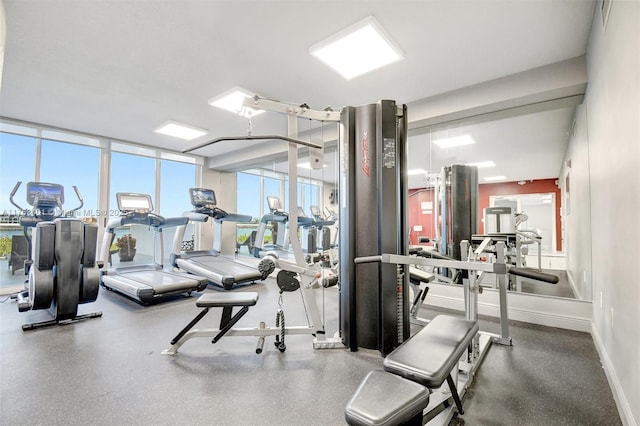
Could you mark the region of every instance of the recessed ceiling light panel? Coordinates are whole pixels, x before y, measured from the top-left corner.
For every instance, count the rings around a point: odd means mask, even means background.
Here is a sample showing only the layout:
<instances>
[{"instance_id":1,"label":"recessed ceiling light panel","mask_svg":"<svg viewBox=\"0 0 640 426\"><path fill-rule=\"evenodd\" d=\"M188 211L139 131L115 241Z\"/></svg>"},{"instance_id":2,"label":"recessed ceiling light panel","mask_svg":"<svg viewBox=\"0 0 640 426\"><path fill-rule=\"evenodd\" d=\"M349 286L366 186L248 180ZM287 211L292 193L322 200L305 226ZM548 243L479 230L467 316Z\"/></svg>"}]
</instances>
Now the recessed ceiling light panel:
<instances>
[{"instance_id":1,"label":"recessed ceiling light panel","mask_svg":"<svg viewBox=\"0 0 640 426\"><path fill-rule=\"evenodd\" d=\"M310 163L310 162L306 161L308 162L301 162L297 164L298 168L313 170L313 168ZM328 164L323 164L322 167L323 168L329 167L326 165Z\"/></svg>"},{"instance_id":2,"label":"recessed ceiling light panel","mask_svg":"<svg viewBox=\"0 0 640 426\"><path fill-rule=\"evenodd\" d=\"M498 176L485 177L484 180L488 182L493 182L506 180L506 177L502 175Z\"/></svg>"},{"instance_id":3,"label":"recessed ceiling light panel","mask_svg":"<svg viewBox=\"0 0 640 426\"><path fill-rule=\"evenodd\" d=\"M481 162L470 163L466 165L473 166L474 166L480 169L481 168L485 168L494 167L496 166L495 162L491 161L483 161Z\"/></svg>"},{"instance_id":4,"label":"recessed ceiling light panel","mask_svg":"<svg viewBox=\"0 0 640 426\"><path fill-rule=\"evenodd\" d=\"M327 39L312 46L309 50L310 54L318 58L348 80L364 74L394 62L404 59L404 53L392 40L372 15L363 20L343 30Z\"/></svg>"},{"instance_id":5,"label":"recessed ceiling light panel","mask_svg":"<svg viewBox=\"0 0 640 426\"><path fill-rule=\"evenodd\" d=\"M451 137L438 139L436 139L432 142L443 149L457 147L466 145L475 144L475 141L470 135L467 134L463 135Z\"/></svg>"},{"instance_id":6,"label":"recessed ceiling light panel","mask_svg":"<svg viewBox=\"0 0 640 426\"><path fill-rule=\"evenodd\" d=\"M409 176L414 175L426 175L427 171L423 169L410 169L406 172Z\"/></svg>"},{"instance_id":7,"label":"recessed ceiling light panel","mask_svg":"<svg viewBox=\"0 0 640 426\"><path fill-rule=\"evenodd\" d=\"M168 121L156 129L155 128L154 132L178 138L190 141L206 134L208 132L204 129L199 128L179 123L172 121Z\"/></svg>"},{"instance_id":8,"label":"recessed ceiling light panel","mask_svg":"<svg viewBox=\"0 0 640 426\"><path fill-rule=\"evenodd\" d=\"M234 113L247 118L256 116L264 112L264 110L259 110L244 106L245 98L252 98L256 95L240 87L235 87L219 95L209 99L208 104Z\"/></svg>"}]
</instances>

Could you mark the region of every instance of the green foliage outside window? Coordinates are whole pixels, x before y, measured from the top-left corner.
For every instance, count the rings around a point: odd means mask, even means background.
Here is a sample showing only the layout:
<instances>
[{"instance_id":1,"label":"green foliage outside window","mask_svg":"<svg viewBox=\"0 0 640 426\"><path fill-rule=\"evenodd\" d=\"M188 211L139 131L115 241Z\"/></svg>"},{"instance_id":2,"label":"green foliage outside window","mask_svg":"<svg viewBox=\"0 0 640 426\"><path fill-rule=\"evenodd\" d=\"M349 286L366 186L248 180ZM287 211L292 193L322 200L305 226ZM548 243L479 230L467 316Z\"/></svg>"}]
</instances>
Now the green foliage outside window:
<instances>
[{"instance_id":1,"label":"green foliage outside window","mask_svg":"<svg viewBox=\"0 0 640 426\"><path fill-rule=\"evenodd\" d=\"M0 239L0 256L4 257L5 256L9 255L11 251L11 238L7 236L1 236Z\"/></svg>"}]
</instances>

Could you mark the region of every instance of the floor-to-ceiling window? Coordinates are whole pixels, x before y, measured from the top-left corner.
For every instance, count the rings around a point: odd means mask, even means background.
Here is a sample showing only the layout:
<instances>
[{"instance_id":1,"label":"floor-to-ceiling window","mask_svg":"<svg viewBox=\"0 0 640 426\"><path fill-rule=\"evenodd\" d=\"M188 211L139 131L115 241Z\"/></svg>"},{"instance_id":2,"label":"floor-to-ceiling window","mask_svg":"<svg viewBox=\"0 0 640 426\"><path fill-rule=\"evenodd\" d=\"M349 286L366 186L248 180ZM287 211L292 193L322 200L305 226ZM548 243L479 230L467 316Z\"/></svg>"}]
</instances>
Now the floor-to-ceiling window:
<instances>
[{"instance_id":1,"label":"floor-to-ceiling window","mask_svg":"<svg viewBox=\"0 0 640 426\"><path fill-rule=\"evenodd\" d=\"M9 202L9 197L12 190L17 182L21 181L23 185L35 179L35 171L36 145L37 139L34 137L4 133L0 133L0 211L4 214L15 213L16 208ZM18 204L26 208L26 198L22 194Z\"/></svg>"},{"instance_id":2,"label":"floor-to-ceiling window","mask_svg":"<svg viewBox=\"0 0 640 426\"><path fill-rule=\"evenodd\" d=\"M311 216L311 211L310 206L314 205L317 206L321 205L322 188L323 187L316 183L300 183L298 187L299 195L298 203L303 209L306 215Z\"/></svg>"},{"instance_id":3,"label":"floor-to-ceiling window","mask_svg":"<svg viewBox=\"0 0 640 426\"><path fill-rule=\"evenodd\" d=\"M72 214L86 221L98 222L101 231L106 225L106 219L119 216L116 192L133 192L150 194L155 206L155 212L167 216L175 216L190 208L187 189L196 185L196 178L203 162L202 158L170 152L126 142L115 141L105 138L2 118L0 122L0 263L11 262L10 252L17 247L12 247L14 235L20 236L24 233L19 223L21 214L33 214L26 200L27 182L36 181L61 184L64 188L64 209L57 212L62 215L70 215L70 210L80 205L72 186L77 186L84 202L83 207ZM143 227L134 232L128 226L117 230L118 239L128 232L135 238L136 259L133 263L148 263L158 248L153 233ZM5 271L12 269L0 265L2 276L1 284L21 284L24 278L15 270L15 279L5 276ZM17 181L23 182L15 195L15 202L26 210L20 211L9 202L10 194ZM119 262L116 239L110 249L112 263ZM194 232L191 226L186 233L191 241L194 237ZM165 246L165 260L171 249L171 244Z\"/></svg>"},{"instance_id":4,"label":"floor-to-ceiling window","mask_svg":"<svg viewBox=\"0 0 640 426\"><path fill-rule=\"evenodd\" d=\"M166 218L182 216L183 213L192 209L190 202L189 189L195 186L196 173L196 165L192 163L164 159L160 161L160 188L159 213ZM181 250L193 250L195 243L195 226L190 222L186 227L182 239ZM168 264L173 244L173 239L176 232L176 228L172 228L163 230L164 246L164 264Z\"/></svg>"},{"instance_id":5,"label":"floor-to-ceiling window","mask_svg":"<svg viewBox=\"0 0 640 426\"><path fill-rule=\"evenodd\" d=\"M239 249L238 254L248 254L253 246L254 241L252 239L256 232L262 213L261 205L263 206L261 199L262 198L261 179L259 175L248 173L237 173L237 213L252 216L252 220L250 224L237 224L237 228L236 237Z\"/></svg>"},{"instance_id":6,"label":"floor-to-ceiling window","mask_svg":"<svg viewBox=\"0 0 640 426\"><path fill-rule=\"evenodd\" d=\"M261 177L258 175L247 173L237 173L237 209L240 214L250 215L255 219L259 220L262 214L261 207Z\"/></svg>"},{"instance_id":7,"label":"floor-to-ceiling window","mask_svg":"<svg viewBox=\"0 0 640 426\"><path fill-rule=\"evenodd\" d=\"M40 181L56 183L63 185L65 192L65 210L69 210L79 206L80 202L73 188L77 187L84 201L82 208L75 213L75 217L81 217L93 222L98 215L99 208L100 148L79 145L43 139L41 142Z\"/></svg>"},{"instance_id":8,"label":"floor-to-ceiling window","mask_svg":"<svg viewBox=\"0 0 640 426\"><path fill-rule=\"evenodd\" d=\"M12 275L21 271L23 262L26 257L28 246L23 236L23 230L19 223L19 216L23 213L10 203L10 195L18 181L22 182L20 189L15 195L14 201L21 207L29 210L31 206L27 205L25 193L27 182L34 180L36 175L36 151L37 141L36 137L4 133L0 133L0 258L6 258L7 266L0 273L10 271ZM6 130L3 125L2 130Z\"/></svg>"},{"instance_id":9,"label":"floor-to-ceiling window","mask_svg":"<svg viewBox=\"0 0 640 426\"><path fill-rule=\"evenodd\" d=\"M244 243L248 242L252 231L257 229L260 217L269 213L269 209L266 197L272 195L280 198L282 207L285 211L289 211L289 183L287 174L255 169L237 174L237 190L238 212L253 215L255 224L251 226L238 224L238 241L241 245L239 254L243 252ZM298 179L297 205L303 208L305 215L311 216L310 205L322 205L322 182L302 177ZM265 228L263 244L268 244L273 242L272 230L275 225L270 222Z\"/></svg>"},{"instance_id":10,"label":"floor-to-ceiling window","mask_svg":"<svg viewBox=\"0 0 640 426\"><path fill-rule=\"evenodd\" d=\"M136 193L150 195L155 209L156 177L156 159L149 157L119 152L112 152L111 156L110 183L110 213L112 217L118 216L117 193ZM112 247L111 251L115 252L120 249L127 248L122 256L118 251L118 258L122 263L131 264L148 264L154 261L156 239L153 229L140 225L126 225L117 229L114 243L117 247Z\"/></svg>"},{"instance_id":11,"label":"floor-to-ceiling window","mask_svg":"<svg viewBox=\"0 0 640 426\"><path fill-rule=\"evenodd\" d=\"M196 165L182 162L166 160L161 160L160 197L159 203L160 207L159 212L162 216L169 217L179 216L186 211L191 210L190 198L188 189L194 187L196 172Z\"/></svg>"}]
</instances>

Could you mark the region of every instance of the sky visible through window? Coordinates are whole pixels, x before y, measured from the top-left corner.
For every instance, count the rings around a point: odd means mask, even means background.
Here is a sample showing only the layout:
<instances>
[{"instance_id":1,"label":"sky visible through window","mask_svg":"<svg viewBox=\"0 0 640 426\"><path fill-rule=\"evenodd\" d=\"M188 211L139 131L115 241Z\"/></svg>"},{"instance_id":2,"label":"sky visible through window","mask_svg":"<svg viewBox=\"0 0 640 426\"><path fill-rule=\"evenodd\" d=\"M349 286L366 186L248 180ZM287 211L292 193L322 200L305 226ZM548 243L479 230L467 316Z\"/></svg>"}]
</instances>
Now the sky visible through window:
<instances>
[{"instance_id":1,"label":"sky visible through window","mask_svg":"<svg viewBox=\"0 0 640 426\"><path fill-rule=\"evenodd\" d=\"M237 175L237 209L238 213L250 215L254 218L259 218L270 211L265 197L272 195L279 196L284 210L288 210L288 192L289 184L285 177L284 184L282 180L269 177L262 177L256 174L239 172ZM297 186L298 193L297 197L298 205L302 207L307 215L311 216L310 205L320 205L322 194L320 186L312 183L303 183L299 182ZM263 188L263 199L260 200L261 184Z\"/></svg>"},{"instance_id":2,"label":"sky visible through window","mask_svg":"<svg viewBox=\"0 0 640 426\"><path fill-rule=\"evenodd\" d=\"M166 217L180 216L183 212L191 209L188 189L195 186L196 165L166 160L158 161L154 158L112 151L110 180L109 216L117 215L116 192L132 192L149 194L153 200L155 212ZM61 184L65 190L65 209L71 209L80 205L72 186L77 185L85 203L78 216L97 216L99 212L100 148L42 139L40 173L39 181ZM18 180L23 182L15 197L18 204L25 208L29 207L26 201L26 184L35 180L36 137L0 133L0 213L16 213L16 209L9 201L9 194ZM248 173L237 173L237 206L219 206L228 211L235 211L258 219L267 212L266 195L279 195L286 210L288 183L286 179L283 186L281 180ZM308 212L310 204L318 203L321 189L315 185L298 183L299 203ZM156 200L156 163L160 163L160 200ZM225 189L215 188L219 192Z\"/></svg>"},{"instance_id":3,"label":"sky visible through window","mask_svg":"<svg viewBox=\"0 0 640 426\"><path fill-rule=\"evenodd\" d=\"M178 216L191 208L188 193L188 188L195 186L196 165L161 159L160 204L155 198L156 159L152 158L116 152L111 153L111 193L109 199L109 211L117 214L116 192L137 192L151 195L155 207L160 205L160 211L156 208L155 212L167 217ZM80 205L72 186L77 186L84 200L84 206L78 211L78 216L97 216L99 211L100 149L93 147L42 139L39 181L64 185L65 196L64 209L72 209ZM0 213L15 214L17 209L9 201L10 193L18 180L23 182L13 199L22 207L28 209L26 191L27 183L36 180L36 139L32 137L5 133L0 133Z\"/></svg>"},{"instance_id":4,"label":"sky visible through window","mask_svg":"<svg viewBox=\"0 0 640 426\"><path fill-rule=\"evenodd\" d=\"M241 214L250 215L254 218L260 218L261 216L260 206L261 202L260 197L260 176L246 173L237 173L237 213ZM224 206L219 206L224 209Z\"/></svg>"},{"instance_id":5,"label":"sky visible through window","mask_svg":"<svg viewBox=\"0 0 640 426\"><path fill-rule=\"evenodd\" d=\"M42 140L41 151L40 181L60 184L64 186L65 194L65 211L78 207L80 203L72 186L76 185L84 201L83 207L78 211L81 216L96 216L99 208L98 202L100 150L96 148L52 141Z\"/></svg>"},{"instance_id":6,"label":"sky visible through window","mask_svg":"<svg viewBox=\"0 0 640 426\"><path fill-rule=\"evenodd\" d=\"M34 180L35 174L35 154L36 144L34 138L3 133L0 133L0 213L15 213L16 208L9 202L9 195L17 181L22 181L22 184L14 199L22 207L27 208L25 191L27 182Z\"/></svg>"}]
</instances>

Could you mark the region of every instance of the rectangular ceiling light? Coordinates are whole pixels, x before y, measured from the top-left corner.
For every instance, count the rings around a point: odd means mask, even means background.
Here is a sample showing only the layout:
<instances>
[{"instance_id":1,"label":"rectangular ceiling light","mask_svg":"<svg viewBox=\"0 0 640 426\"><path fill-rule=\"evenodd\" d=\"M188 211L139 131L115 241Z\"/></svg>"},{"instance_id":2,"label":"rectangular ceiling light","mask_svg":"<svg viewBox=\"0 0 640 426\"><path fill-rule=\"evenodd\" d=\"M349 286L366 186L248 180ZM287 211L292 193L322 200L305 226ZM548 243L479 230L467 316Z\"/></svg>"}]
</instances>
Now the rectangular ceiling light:
<instances>
[{"instance_id":1,"label":"rectangular ceiling light","mask_svg":"<svg viewBox=\"0 0 640 426\"><path fill-rule=\"evenodd\" d=\"M407 171L407 174L411 176L412 175L426 175L427 171L423 169L411 169Z\"/></svg>"},{"instance_id":2,"label":"rectangular ceiling light","mask_svg":"<svg viewBox=\"0 0 640 426\"><path fill-rule=\"evenodd\" d=\"M437 139L433 141L436 145L443 149L457 147L467 145L475 144L475 141L470 135L466 134L466 135L457 136L445 138Z\"/></svg>"},{"instance_id":3,"label":"rectangular ceiling light","mask_svg":"<svg viewBox=\"0 0 640 426\"><path fill-rule=\"evenodd\" d=\"M480 169L481 168L485 168L494 167L497 165L492 161L481 161L483 162L470 163L466 165L470 166L474 166Z\"/></svg>"},{"instance_id":4,"label":"rectangular ceiling light","mask_svg":"<svg viewBox=\"0 0 640 426\"><path fill-rule=\"evenodd\" d=\"M308 162L304 162L298 163L298 168L313 170L313 169L311 166L310 162L306 161ZM324 164L323 163L322 168L326 168L328 164Z\"/></svg>"},{"instance_id":5,"label":"rectangular ceiling light","mask_svg":"<svg viewBox=\"0 0 640 426\"><path fill-rule=\"evenodd\" d=\"M219 95L209 99L208 104L234 113L246 118L253 117L264 112L264 110L253 109L244 105L244 101L247 97L251 99L256 95L240 87L235 87Z\"/></svg>"},{"instance_id":6,"label":"rectangular ceiling light","mask_svg":"<svg viewBox=\"0 0 640 426\"><path fill-rule=\"evenodd\" d=\"M309 53L322 61L348 80L395 62L404 59L404 52L395 44L372 15L363 20L310 47Z\"/></svg>"},{"instance_id":7,"label":"rectangular ceiling light","mask_svg":"<svg viewBox=\"0 0 640 426\"><path fill-rule=\"evenodd\" d=\"M172 121L168 121L161 126L154 130L154 132L190 141L206 134L207 134L207 130L179 123Z\"/></svg>"},{"instance_id":8,"label":"rectangular ceiling light","mask_svg":"<svg viewBox=\"0 0 640 426\"><path fill-rule=\"evenodd\" d=\"M494 182L499 181L506 180L506 177L502 175L498 176L485 177L484 180L488 182Z\"/></svg>"}]
</instances>

